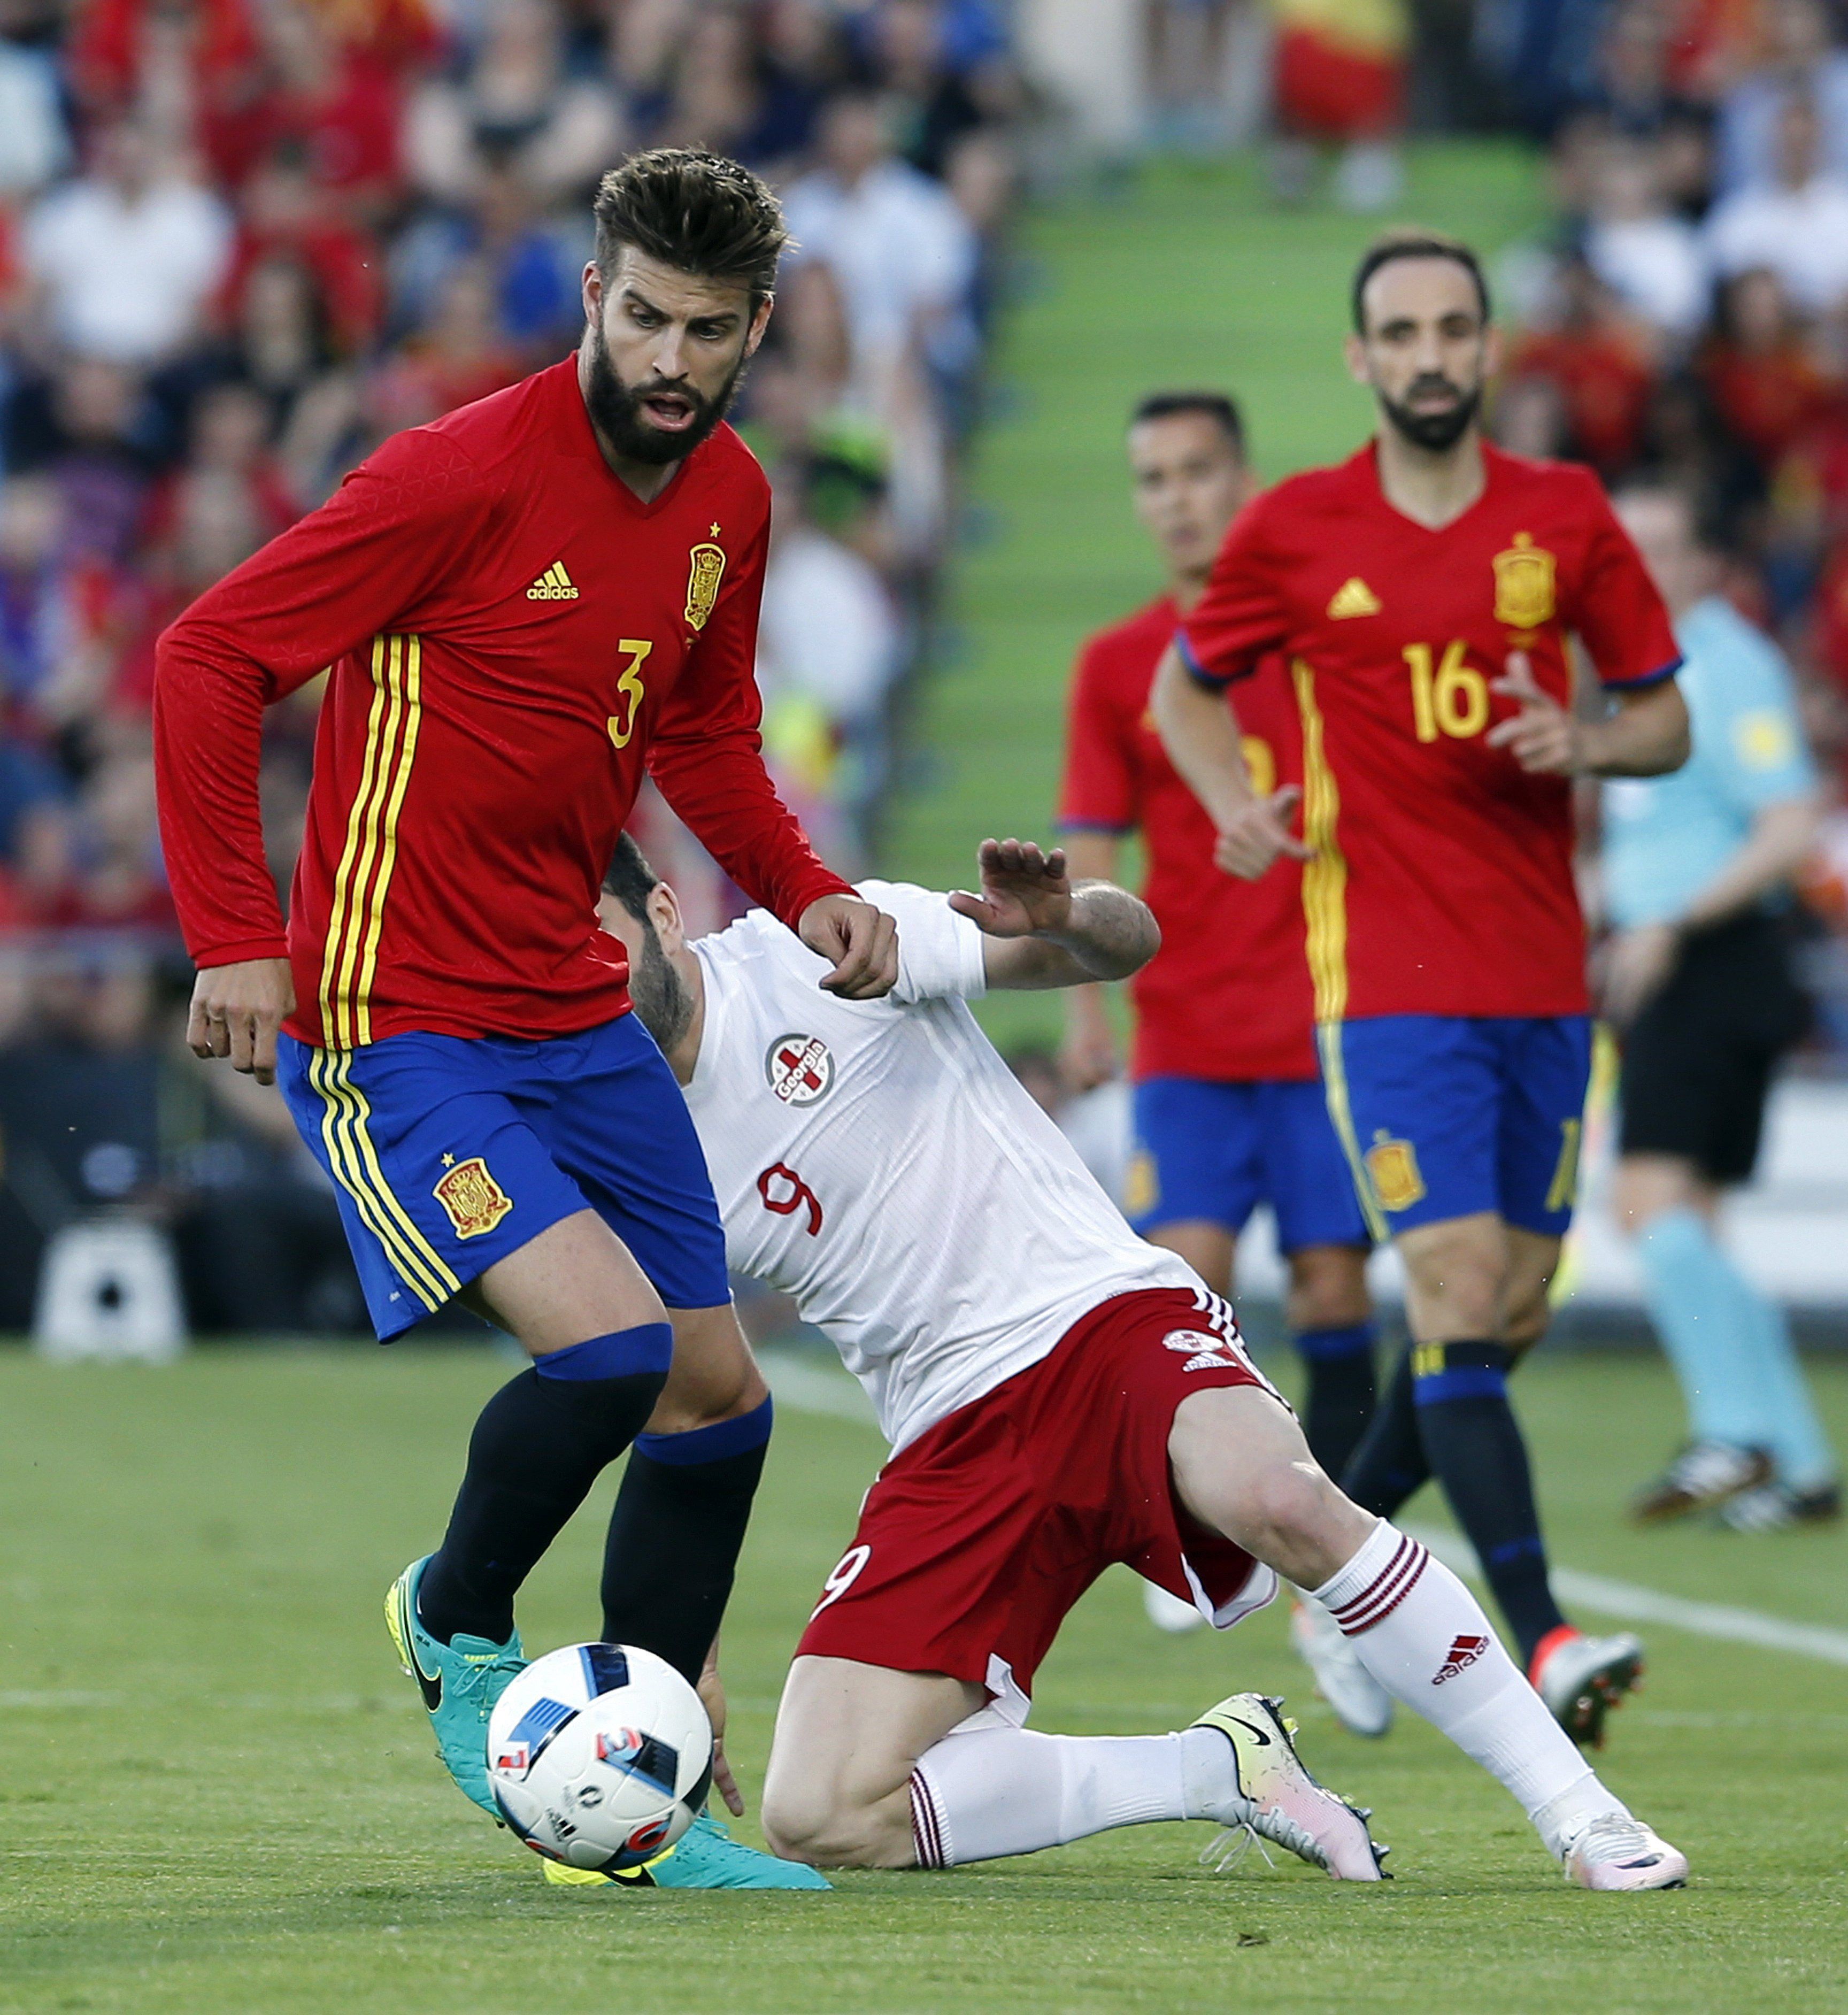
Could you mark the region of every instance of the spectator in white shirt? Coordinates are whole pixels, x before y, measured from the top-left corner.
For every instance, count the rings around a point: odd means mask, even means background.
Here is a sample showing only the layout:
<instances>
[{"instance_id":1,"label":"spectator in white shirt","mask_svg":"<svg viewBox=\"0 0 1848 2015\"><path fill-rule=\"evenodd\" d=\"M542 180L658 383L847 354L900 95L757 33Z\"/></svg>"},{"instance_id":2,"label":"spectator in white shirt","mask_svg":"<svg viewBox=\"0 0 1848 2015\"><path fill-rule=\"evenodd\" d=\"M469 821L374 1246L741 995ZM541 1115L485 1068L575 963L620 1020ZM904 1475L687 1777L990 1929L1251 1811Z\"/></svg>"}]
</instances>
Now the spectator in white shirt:
<instances>
[{"instance_id":1,"label":"spectator in white shirt","mask_svg":"<svg viewBox=\"0 0 1848 2015\"><path fill-rule=\"evenodd\" d=\"M162 172L142 131L125 121L101 131L91 171L47 194L31 213L25 231L25 264L40 293L51 334L77 354L142 368L161 362L197 333L203 307L225 271L233 227L220 199L175 173Z\"/></svg>"},{"instance_id":2,"label":"spectator in white shirt","mask_svg":"<svg viewBox=\"0 0 1848 2015\"><path fill-rule=\"evenodd\" d=\"M1788 96L1777 117L1776 180L1769 186L1744 189L1724 199L1710 215L1706 230L1712 262L1722 278L1729 279L1746 271L1765 268L1775 275L1795 305L1804 313L1826 315L1848 302L1848 177L1825 167L1821 153L1821 127L1814 100L1805 94Z\"/></svg>"},{"instance_id":3,"label":"spectator in white shirt","mask_svg":"<svg viewBox=\"0 0 1848 2015\"><path fill-rule=\"evenodd\" d=\"M1591 175L1591 215L1584 246L1586 261L1629 309L1657 330L1678 339L1692 337L1705 318L1710 289L1698 233L1666 203L1654 153L1641 143L1613 136L1598 149Z\"/></svg>"}]
</instances>

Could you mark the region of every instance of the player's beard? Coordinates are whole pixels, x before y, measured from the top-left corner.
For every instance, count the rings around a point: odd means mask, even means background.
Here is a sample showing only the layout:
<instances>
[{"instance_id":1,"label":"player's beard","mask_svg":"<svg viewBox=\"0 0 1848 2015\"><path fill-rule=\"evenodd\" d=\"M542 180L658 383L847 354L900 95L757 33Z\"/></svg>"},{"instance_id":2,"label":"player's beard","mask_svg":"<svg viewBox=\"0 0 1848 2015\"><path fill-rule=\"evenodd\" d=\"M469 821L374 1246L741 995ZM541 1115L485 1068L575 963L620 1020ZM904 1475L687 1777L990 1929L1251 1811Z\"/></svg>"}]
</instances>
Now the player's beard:
<instances>
[{"instance_id":1,"label":"player's beard","mask_svg":"<svg viewBox=\"0 0 1848 2015\"><path fill-rule=\"evenodd\" d=\"M1476 418L1482 397L1480 386L1466 393L1441 374L1421 375L1408 389L1407 399L1436 391L1448 391L1457 394L1454 404L1436 411L1419 411L1390 397L1382 391L1376 393L1382 409L1392 426L1409 443L1429 452L1441 453L1455 446Z\"/></svg>"},{"instance_id":2,"label":"player's beard","mask_svg":"<svg viewBox=\"0 0 1848 2015\"><path fill-rule=\"evenodd\" d=\"M596 428L619 458L651 465L664 465L683 459L709 436L723 418L741 382L748 360L742 354L717 394L709 400L684 379L670 380L652 375L633 389L623 383L609 356L607 346L599 333L594 337L586 404ZM666 433L649 424L642 414L643 400L669 390L694 408L692 425L676 433Z\"/></svg>"},{"instance_id":3,"label":"player's beard","mask_svg":"<svg viewBox=\"0 0 1848 2015\"><path fill-rule=\"evenodd\" d=\"M652 925L644 925L639 959L632 962L627 983L633 1009L664 1054L670 1054L686 1035L694 1015L694 1002L691 993L663 951Z\"/></svg>"}]
</instances>

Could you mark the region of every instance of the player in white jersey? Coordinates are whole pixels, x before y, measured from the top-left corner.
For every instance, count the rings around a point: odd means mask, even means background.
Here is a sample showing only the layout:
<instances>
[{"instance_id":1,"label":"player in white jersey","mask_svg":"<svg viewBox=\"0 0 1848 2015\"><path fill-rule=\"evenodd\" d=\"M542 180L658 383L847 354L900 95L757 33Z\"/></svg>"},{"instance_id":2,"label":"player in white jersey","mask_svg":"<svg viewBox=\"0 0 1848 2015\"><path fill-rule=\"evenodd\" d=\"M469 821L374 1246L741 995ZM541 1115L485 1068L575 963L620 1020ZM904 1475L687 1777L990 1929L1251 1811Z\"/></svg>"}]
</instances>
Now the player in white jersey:
<instances>
[{"instance_id":1,"label":"player in white jersey","mask_svg":"<svg viewBox=\"0 0 1848 2015\"><path fill-rule=\"evenodd\" d=\"M780 1853L826 1866L938 1866L1032 1851L1121 1824L1197 1817L1252 1826L1341 1877L1378 1879L1363 1816L1319 1788L1297 1762L1273 1703L1242 1694L1177 1734L1129 1738L1048 1737L1023 1727L1034 1672L1071 1606L1108 1564L1122 1560L1225 1627L1270 1598L1279 1572L1317 1594L1376 1679L1489 1769L1518 1799L1571 1878L1595 1889L1670 1887L1688 1866L1604 1787L1502 1647L1475 1598L1418 1543L1355 1507L1313 1463L1294 1415L1247 1358L1230 1313L1174 1255L1135 1238L1051 1122L1014 1079L965 1004L991 987L1048 987L1125 976L1154 954L1158 933L1140 901L1107 883L1070 884L1062 856L1012 841L984 843L979 896L874 882L862 892L898 922L901 975L886 999L851 1003L817 989L825 964L759 912L689 946L673 894L626 839L608 875L604 921L628 946L633 1001L683 1086L711 1169L733 1268L789 1291L867 1387L894 1448L798 1647L780 1709L765 1794L764 1827Z\"/></svg>"}]
</instances>

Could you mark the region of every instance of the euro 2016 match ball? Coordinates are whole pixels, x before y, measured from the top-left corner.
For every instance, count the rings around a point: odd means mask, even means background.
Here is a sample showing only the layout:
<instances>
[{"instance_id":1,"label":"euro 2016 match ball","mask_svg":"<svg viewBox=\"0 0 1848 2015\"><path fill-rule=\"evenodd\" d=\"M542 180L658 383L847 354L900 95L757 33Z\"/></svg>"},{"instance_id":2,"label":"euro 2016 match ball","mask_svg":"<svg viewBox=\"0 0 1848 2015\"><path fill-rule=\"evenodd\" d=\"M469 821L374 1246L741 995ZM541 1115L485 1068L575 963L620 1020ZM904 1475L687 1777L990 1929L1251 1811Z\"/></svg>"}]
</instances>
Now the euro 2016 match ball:
<instances>
[{"instance_id":1,"label":"euro 2016 match ball","mask_svg":"<svg viewBox=\"0 0 1848 2015\"><path fill-rule=\"evenodd\" d=\"M553 1650L527 1665L501 1694L489 1721L487 1762L493 1792L507 1824L537 1854L576 1868L608 1873L641 1866L668 1850L682 1837L705 1801L712 1772L714 1734L694 1686L661 1658L643 1649L609 1643L585 1643Z\"/></svg>"}]
</instances>

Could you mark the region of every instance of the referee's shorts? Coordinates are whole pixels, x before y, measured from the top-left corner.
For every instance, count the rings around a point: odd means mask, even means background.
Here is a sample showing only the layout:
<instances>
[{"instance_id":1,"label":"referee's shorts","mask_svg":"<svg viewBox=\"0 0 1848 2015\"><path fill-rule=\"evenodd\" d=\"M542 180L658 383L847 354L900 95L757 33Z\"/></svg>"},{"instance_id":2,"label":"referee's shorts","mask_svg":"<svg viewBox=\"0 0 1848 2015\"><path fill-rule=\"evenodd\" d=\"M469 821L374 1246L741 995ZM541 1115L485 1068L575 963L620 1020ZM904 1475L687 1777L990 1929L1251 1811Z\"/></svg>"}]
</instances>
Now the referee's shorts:
<instances>
[{"instance_id":1,"label":"referee's shorts","mask_svg":"<svg viewBox=\"0 0 1848 2015\"><path fill-rule=\"evenodd\" d=\"M1768 1090L1778 1060L1805 1033L1810 1007L1793 976L1785 931L1776 918L1756 911L1688 936L1667 983L1645 1007L1624 1040L1620 1092L1621 1154L1672 1155L1690 1162L1717 1187L1749 1180L1756 1163Z\"/></svg>"}]
</instances>

